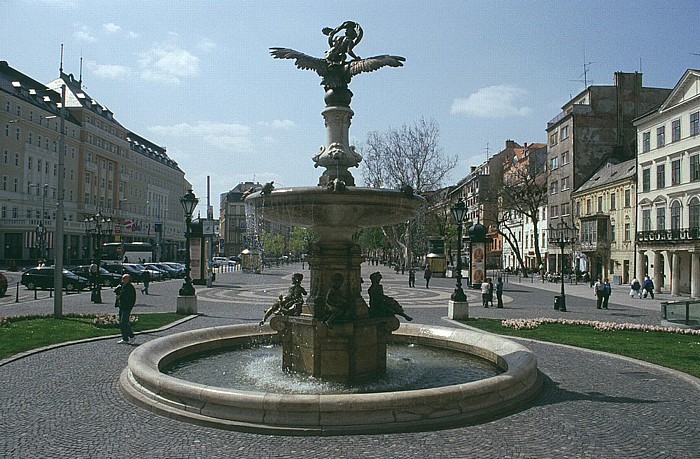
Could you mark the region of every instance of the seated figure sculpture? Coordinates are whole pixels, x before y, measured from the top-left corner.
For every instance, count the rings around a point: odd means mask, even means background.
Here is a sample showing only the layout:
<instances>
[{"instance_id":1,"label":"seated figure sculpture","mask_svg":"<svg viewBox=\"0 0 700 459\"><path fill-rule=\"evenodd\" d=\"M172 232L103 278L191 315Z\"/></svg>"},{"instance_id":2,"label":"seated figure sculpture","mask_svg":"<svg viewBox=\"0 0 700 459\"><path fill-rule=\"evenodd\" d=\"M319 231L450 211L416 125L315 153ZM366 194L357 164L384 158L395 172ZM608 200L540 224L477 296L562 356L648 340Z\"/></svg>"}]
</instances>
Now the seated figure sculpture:
<instances>
[{"instance_id":1,"label":"seated figure sculpture","mask_svg":"<svg viewBox=\"0 0 700 459\"><path fill-rule=\"evenodd\" d=\"M384 294L383 287L380 283L382 278L381 273L375 272L370 275L371 284L368 290L368 294L370 299L369 310L370 315L383 317L385 316L400 315L410 322L414 319L407 315L400 304L395 299Z\"/></svg>"},{"instance_id":2,"label":"seated figure sculpture","mask_svg":"<svg viewBox=\"0 0 700 459\"><path fill-rule=\"evenodd\" d=\"M331 282L331 286L326 295L325 303L327 315L324 322L329 328L332 328L331 324L336 320L345 316L348 309L348 303L346 298L341 289L344 279L342 273L335 273L332 277Z\"/></svg>"},{"instance_id":3,"label":"seated figure sculpture","mask_svg":"<svg viewBox=\"0 0 700 459\"><path fill-rule=\"evenodd\" d=\"M307 292L301 284L304 276L300 273L296 273L292 275L292 285L289 289L287 295L280 295L277 301L269 308L265 310L264 317L258 324L262 326L271 315L280 315L297 316L301 314L304 301L303 296L307 295Z\"/></svg>"}]
</instances>

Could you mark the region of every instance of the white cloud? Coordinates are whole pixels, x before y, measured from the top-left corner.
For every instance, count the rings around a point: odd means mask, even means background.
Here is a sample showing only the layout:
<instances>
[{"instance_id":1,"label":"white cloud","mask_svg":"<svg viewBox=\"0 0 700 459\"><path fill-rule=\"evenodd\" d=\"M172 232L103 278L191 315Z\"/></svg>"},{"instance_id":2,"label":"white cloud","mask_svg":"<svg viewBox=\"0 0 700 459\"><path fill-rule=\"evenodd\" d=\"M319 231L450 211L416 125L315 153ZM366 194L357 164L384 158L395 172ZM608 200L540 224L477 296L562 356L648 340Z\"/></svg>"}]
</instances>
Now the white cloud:
<instances>
[{"instance_id":1,"label":"white cloud","mask_svg":"<svg viewBox=\"0 0 700 459\"><path fill-rule=\"evenodd\" d=\"M278 129L291 129L295 127L295 123L293 121L286 119L282 119L284 120L274 120L272 123L272 127Z\"/></svg>"},{"instance_id":2,"label":"white cloud","mask_svg":"<svg viewBox=\"0 0 700 459\"><path fill-rule=\"evenodd\" d=\"M496 118L526 116L531 113L531 108L527 106L518 104L520 98L526 95L527 91L518 87L509 85L496 85L482 88L465 99L455 99L451 108L451 113L462 113L476 117L491 118Z\"/></svg>"},{"instance_id":3,"label":"white cloud","mask_svg":"<svg viewBox=\"0 0 700 459\"><path fill-rule=\"evenodd\" d=\"M194 125L187 123L181 123L170 126L152 126L149 131L159 134L182 137L197 136L232 136L236 137L241 136L249 136L251 127L236 123L222 123L200 122Z\"/></svg>"},{"instance_id":4,"label":"white cloud","mask_svg":"<svg viewBox=\"0 0 700 459\"><path fill-rule=\"evenodd\" d=\"M97 39L92 35L88 26L82 25L75 30L73 34L74 38L80 41L91 42L95 42Z\"/></svg>"},{"instance_id":5,"label":"white cloud","mask_svg":"<svg viewBox=\"0 0 700 459\"><path fill-rule=\"evenodd\" d=\"M203 38L202 40L201 38L199 45L198 45L201 50L205 52L208 52L212 50L216 47L216 43L208 38Z\"/></svg>"},{"instance_id":6,"label":"white cloud","mask_svg":"<svg viewBox=\"0 0 700 459\"><path fill-rule=\"evenodd\" d=\"M239 136L232 136L224 135L222 136L211 135L203 137L204 142L210 145L215 146L223 150L241 153L248 153L254 151L253 144L250 138Z\"/></svg>"},{"instance_id":7,"label":"white cloud","mask_svg":"<svg viewBox=\"0 0 700 459\"><path fill-rule=\"evenodd\" d=\"M121 27L120 26L113 23L105 23L107 24L103 24L103 29L108 33L115 33L120 31Z\"/></svg>"},{"instance_id":8,"label":"white cloud","mask_svg":"<svg viewBox=\"0 0 700 459\"><path fill-rule=\"evenodd\" d=\"M199 72L199 58L192 54L188 51L171 45L164 45L158 44L149 50L144 52L139 55L139 62L141 69L141 78L151 81L170 83L179 83L182 78L197 75Z\"/></svg>"},{"instance_id":9,"label":"white cloud","mask_svg":"<svg viewBox=\"0 0 700 459\"><path fill-rule=\"evenodd\" d=\"M119 80L127 78L132 74L131 69L125 66L113 64L97 64L93 62L88 62L85 67L97 76L102 78Z\"/></svg>"}]
</instances>

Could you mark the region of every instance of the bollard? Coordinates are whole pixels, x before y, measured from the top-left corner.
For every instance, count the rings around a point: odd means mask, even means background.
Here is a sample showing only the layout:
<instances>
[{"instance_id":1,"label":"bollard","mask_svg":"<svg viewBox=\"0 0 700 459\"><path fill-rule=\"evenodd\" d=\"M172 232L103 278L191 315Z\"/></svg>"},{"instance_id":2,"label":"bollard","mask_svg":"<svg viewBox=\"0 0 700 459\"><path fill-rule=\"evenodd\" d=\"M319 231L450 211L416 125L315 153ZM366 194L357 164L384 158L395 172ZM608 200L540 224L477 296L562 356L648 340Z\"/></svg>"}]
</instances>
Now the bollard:
<instances>
[{"instance_id":1,"label":"bollard","mask_svg":"<svg viewBox=\"0 0 700 459\"><path fill-rule=\"evenodd\" d=\"M49 288L49 298L52 298L53 296L53 288Z\"/></svg>"},{"instance_id":2,"label":"bollard","mask_svg":"<svg viewBox=\"0 0 700 459\"><path fill-rule=\"evenodd\" d=\"M14 302L18 303L19 301L19 287L20 283L18 282L17 281L16 288L16 301Z\"/></svg>"},{"instance_id":3,"label":"bollard","mask_svg":"<svg viewBox=\"0 0 700 459\"><path fill-rule=\"evenodd\" d=\"M37 289L35 286L34 293L34 298L36 301L37 297Z\"/></svg>"}]
</instances>

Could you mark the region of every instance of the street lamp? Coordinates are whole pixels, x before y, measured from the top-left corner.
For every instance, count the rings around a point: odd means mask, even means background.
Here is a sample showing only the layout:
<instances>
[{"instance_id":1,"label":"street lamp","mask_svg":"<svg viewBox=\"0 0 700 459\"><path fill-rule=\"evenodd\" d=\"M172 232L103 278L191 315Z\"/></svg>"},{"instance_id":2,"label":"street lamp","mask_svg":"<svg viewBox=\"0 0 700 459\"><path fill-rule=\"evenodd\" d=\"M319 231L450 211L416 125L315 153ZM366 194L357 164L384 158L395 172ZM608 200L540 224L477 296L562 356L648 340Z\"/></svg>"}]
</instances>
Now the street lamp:
<instances>
[{"instance_id":1,"label":"street lamp","mask_svg":"<svg viewBox=\"0 0 700 459\"><path fill-rule=\"evenodd\" d=\"M561 221L557 224L557 229L550 225L549 230L549 236L548 240L550 244L559 245L561 252L560 270L561 276L561 292L559 296L555 296L555 300L554 309L558 309L562 312L566 312L565 292L564 281L564 250L566 246L575 244L577 237L577 229L568 226L567 222Z\"/></svg>"},{"instance_id":2,"label":"street lamp","mask_svg":"<svg viewBox=\"0 0 700 459\"><path fill-rule=\"evenodd\" d=\"M85 225L85 232L88 237L93 237L95 241L95 261L98 271L95 278L91 279L93 284L91 300L98 304L102 302L101 293L100 268L101 270L101 244L102 236L108 236L112 234L113 226L113 222L111 218L105 218L99 213L85 218L83 222Z\"/></svg>"},{"instance_id":3,"label":"street lamp","mask_svg":"<svg viewBox=\"0 0 700 459\"><path fill-rule=\"evenodd\" d=\"M37 232L39 236L39 242L40 246L39 255L39 260L44 260L45 262L47 257L45 252L46 242L46 228L44 223L45 219L45 199L47 194L48 184L43 184L42 203L42 208L40 222L37 228ZM38 184L29 184L29 187L35 187L38 189L42 186Z\"/></svg>"},{"instance_id":4,"label":"street lamp","mask_svg":"<svg viewBox=\"0 0 700 459\"><path fill-rule=\"evenodd\" d=\"M195 290L192 284L192 280L190 274L190 248L191 226L191 221L193 212L199 201L190 188L187 193L179 199L184 211L186 227L186 260L186 266L184 283L179 292L179 296L195 296Z\"/></svg>"},{"instance_id":5,"label":"street lamp","mask_svg":"<svg viewBox=\"0 0 700 459\"><path fill-rule=\"evenodd\" d=\"M467 300L466 296L462 288L462 265L461 258L462 234L463 224L465 220L467 212L466 204L463 200L459 200L451 209L452 214L457 224L457 265L456 263L457 275L456 288L450 298L454 301L463 302Z\"/></svg>"}]
</instances>

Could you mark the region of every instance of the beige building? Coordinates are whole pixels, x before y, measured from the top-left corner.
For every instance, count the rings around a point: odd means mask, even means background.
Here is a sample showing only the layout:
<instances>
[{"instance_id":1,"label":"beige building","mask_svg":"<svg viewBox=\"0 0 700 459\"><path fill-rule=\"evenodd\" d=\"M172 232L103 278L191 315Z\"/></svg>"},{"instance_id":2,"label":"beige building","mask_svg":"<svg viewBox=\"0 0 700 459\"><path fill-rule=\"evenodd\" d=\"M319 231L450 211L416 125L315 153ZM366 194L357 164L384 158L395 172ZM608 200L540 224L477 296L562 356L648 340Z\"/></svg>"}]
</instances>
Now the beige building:
<instances>
[{"instance_id":1,"label":"beige building","mask_svg":"<svg viewBox=\"0 0 700 459\"><path fill-rule=\"evenodd\" d=\"M638 171L639 191L638 195L637 266L637 276L641 277L647 274L653 279L657 290L668 290L674 295L688 294L695 298L700 298L700 70L687 70L666 100L657 109L635 121L638 134Z\"/></svg>"},{"instance_id":2,"label":"beige building","mask_svg":"<svg viewBox=\"0 0 700 459\"><path fill-rule=\"evenodd\" d=\"M107 239L113 241L141 241L153 243L157 257L173 259L184 245L184 216L179 200L190 186L177 164L167 156L165 149L128 130L117 121L110 110L83 91L82 82L61 71L60 78L45 85L18 71L2 60L0 67L0 259L6 264L29 265L41 258L52 259L58 182L57 177L61 95L61 86L66 85L65 135L64 226L64 264L84 262L95 255L92 244L85 232L84 219L98 212L114 221L114 234Z\"/></svg>"},{"instance_id":3,"label":"beige building","mask_svg":"<svg viewBox=\"0 0 700 459\"><path fill-rule=\"evenodd\" d=\"M634 276L635 246L635 227L636 211L635 204L636 182L636 161L633 159L619 163L608 161L599 169L581 186L571 194L574 207L575 224L579 229L577 248L580 250L574 255L579 270L588 272L594 278L607 278L614 284L628 284Z\"/></svg>"}]
</instances>

